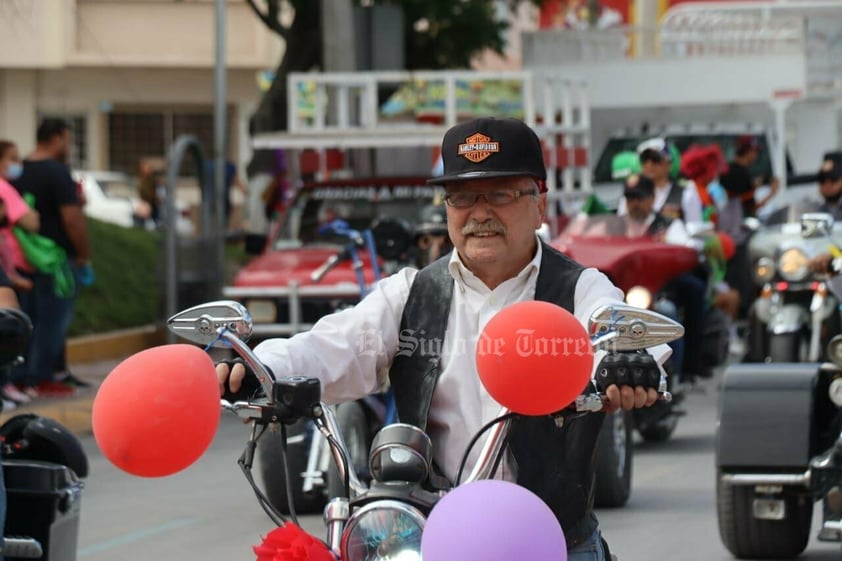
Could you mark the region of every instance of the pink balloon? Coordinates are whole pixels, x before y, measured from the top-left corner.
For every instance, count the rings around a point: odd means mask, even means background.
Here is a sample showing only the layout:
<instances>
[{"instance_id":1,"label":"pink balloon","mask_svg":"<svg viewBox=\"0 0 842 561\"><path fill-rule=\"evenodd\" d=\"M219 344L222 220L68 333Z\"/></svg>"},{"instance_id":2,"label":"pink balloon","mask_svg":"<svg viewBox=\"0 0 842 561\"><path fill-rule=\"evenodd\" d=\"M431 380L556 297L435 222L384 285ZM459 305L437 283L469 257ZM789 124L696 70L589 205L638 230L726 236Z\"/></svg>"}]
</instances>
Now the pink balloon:
<instances>
[{"instance_id":1,"label":"pink balloon","mask_svg":"<svg viewBox=\"0 0 842 561\"><path fill-rule=\"evenodd\" d=\"M438 502L431 512L423 531L421 543L423 561L463 561L475 559L485 561L567 561L567 547L561 526L551 509L534 493L516 484L497 480L481 480L457 487Z\"/></svg>"}]
</instances>

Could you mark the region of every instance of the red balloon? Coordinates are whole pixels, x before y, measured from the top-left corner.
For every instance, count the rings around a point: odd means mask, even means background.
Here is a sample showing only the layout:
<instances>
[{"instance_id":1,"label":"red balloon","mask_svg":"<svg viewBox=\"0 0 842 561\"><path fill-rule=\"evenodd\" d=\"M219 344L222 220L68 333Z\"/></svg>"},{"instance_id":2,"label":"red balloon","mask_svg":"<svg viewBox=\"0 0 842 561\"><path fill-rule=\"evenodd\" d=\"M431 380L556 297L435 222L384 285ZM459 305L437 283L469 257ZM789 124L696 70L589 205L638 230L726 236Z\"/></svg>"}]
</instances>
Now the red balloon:
<instances>
[{"instance_id":1,"label":"red balloon","mask_svg":"<svg viewBox=\"0 0 842 561\"><path fill-rule=\"evenodd\" d=\"M174 344L150 348L125 359L112 370L99 389L93 403L92 422L94 437L104 456L117 467L131 474L146 477L158 477L170 475L189 467L207 450L216 432L220 418L220 395L213 362L207 354L197 347L184 344Z\"/></svg>"},{"instance_id":2,"label":"red balloon","mask_svg":"<svg viewBox=\"0 0 842 561\"><path fill-rule=\"evenodd\" d=\"M528 301L514 304L500 311L486 325L478 341L476 355L478 373L482 383L493 398L516 413L527 415L543 415L556 412L568 406L583 390L590 379L593 365L593 350L585 327L570 313L557 305L540 301Z\"/></svg>"},{"instance_id":3,"label":"red balloon","mask_svg":"<svg viewBox=\"0 0 842 561\"><path fill-rule=\"evenodd\" d=\"M723 253L726 261L731 259L734 255L736 250L734 241L732 237L726 233L721 231L717 233L719 238Z\"/></svg>"}]
</instances>

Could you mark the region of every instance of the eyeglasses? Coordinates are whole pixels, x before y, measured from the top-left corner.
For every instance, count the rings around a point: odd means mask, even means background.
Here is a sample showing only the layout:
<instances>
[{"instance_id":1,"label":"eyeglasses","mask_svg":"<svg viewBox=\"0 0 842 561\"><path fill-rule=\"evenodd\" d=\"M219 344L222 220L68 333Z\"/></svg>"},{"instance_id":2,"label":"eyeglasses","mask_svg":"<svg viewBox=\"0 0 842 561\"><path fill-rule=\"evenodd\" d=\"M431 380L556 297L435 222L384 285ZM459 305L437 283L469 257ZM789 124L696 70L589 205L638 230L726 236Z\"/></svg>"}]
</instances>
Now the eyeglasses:
<instances>
[{"instance_id":1,"label":"eyeglasses","mask_svg":"<svg viewBox=\"0 0 842 561\"><path fill-rule=\"evenodd\" d=\"M627 200L643 200L649 197L650 195L637 191L630 191L623 194Z\"/></svg>"},{"instance_id":2,"label":"eyeglasses","mask_svg":"<svg viewBox=\"0 0 842 561\"><path fill-rule=\"evenodd\" d=\"M534 189L523 190L509 189L502 189L493 191L481 193L467 191L449 192L444 194L443 198L447 205L456 208L467 208L476 204L481 196L492 206L503 206L511 204L522 196L527 195L535 196L539 193Z\"/></svg>"}]
</instances>

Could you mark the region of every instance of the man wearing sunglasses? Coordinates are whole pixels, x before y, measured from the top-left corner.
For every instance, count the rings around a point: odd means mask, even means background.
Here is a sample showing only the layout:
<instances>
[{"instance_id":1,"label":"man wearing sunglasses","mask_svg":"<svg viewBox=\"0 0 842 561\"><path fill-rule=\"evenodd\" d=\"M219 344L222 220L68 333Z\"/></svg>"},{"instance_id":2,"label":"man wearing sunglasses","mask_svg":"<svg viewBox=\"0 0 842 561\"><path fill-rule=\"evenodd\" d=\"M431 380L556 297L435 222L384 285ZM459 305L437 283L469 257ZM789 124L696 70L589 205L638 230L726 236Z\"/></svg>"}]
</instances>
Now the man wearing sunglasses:
<instances>
[{"instance_id":1,"label":"man wearing sunglasses","mask_svg":"<svg viewBox=\"0 0 842 561\"><path fill-rule=\"evenodd\" d=\"M654 185L654 210L669 220L679 218L685 222L702 222L702 205L697 193L694 189L685 189L673 176L672 170L675 164L674 159L676 152L663 138L655 137L640 143L637 148L637 152L640 162L642 174L651 180ZM622 215L626 214L626 201L621 199L618 214Z\"/></svg>"}]
</instances>

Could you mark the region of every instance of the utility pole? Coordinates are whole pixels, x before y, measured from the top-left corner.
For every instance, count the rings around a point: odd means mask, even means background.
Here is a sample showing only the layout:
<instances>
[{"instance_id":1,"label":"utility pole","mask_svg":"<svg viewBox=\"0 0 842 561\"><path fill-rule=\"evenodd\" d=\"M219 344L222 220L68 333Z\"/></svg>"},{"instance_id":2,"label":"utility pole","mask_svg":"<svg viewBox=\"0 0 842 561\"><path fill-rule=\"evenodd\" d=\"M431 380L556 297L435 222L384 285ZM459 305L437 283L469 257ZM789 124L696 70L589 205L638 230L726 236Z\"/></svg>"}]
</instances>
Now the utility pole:
<instances>
[{"instance_id":1,"label":"utility pole","mask_svg":"<svg viewBox=\"0 0 842 561\"><path fill-rule=\"evenodd\" d=\"M323 63L325 72L350 71L356 70L356 47L354 33L354 12L351 0L321 0L321 17L323 32Z\"/></svg>"},{"instance_id":2,"label":"utility pole","mask_svg":"<svg viewBox=\"0 0 842 561\"><path fill-rule=\"evenodd\" d=\"M226 66L226 4L227 0L216 0L215 29L214 113L214 133L213 166L214 172L213 197L215 212L215 233L203 232L202 235L208 239L215 238L216 278L214 292L220 296L224 282L224 248L226 237L225 202L225 180L227 125L226 101L227 97Z\"/></svg>"}]
</instances>

